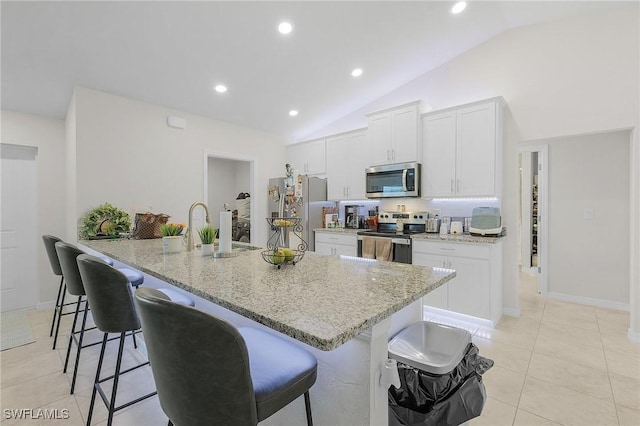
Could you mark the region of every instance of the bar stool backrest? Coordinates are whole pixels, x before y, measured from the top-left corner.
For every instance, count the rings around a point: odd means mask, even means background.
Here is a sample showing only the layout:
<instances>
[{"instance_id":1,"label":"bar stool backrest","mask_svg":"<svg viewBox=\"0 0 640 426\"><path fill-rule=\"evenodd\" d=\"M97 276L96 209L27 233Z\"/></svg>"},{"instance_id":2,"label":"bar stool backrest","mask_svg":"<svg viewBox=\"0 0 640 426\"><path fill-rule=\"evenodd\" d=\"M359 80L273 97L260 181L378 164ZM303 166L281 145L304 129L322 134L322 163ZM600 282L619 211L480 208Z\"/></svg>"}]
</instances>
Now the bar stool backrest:
<instances>
[{"instance_id":1,"label":"bar stool backrest","mask_svg":"<svg viewBox=\"0 0 640 426\"><path fill-rule=\"evenodd\" d=\"M243 338L234 326L222 319L213 316L196 308L177 304L169 300L161 293L151 288L139 288L135 294L135 302L141 319L144 336L161 406L165 413L175 425L208 426L215 424L226 425L257 425L257 411L249 364L249 355Z\"/></svg>"},{"instance_id":2,"label":"bar stool backrest","mask_svg":"<svg viewBox=\"0 0 640 426\"><path fill-rule=\"evenodd\" d=\"M94 322L98 329L106 333L119 333L136 330L141 327L133 300L129 281L125 275L116 269L108 265L98 258L87 254L80 254L77 259L77 263L91 308Z\"/></svg>"},{"instance_id":3,"label":"bar stool backrest","mask_svg":"<svg viewBox=\"0 0 640 426\"><path fill-rule=\"evenodd\" d=\"M57 253L55 247L55 242L63 242L60 238L54 236L48 235L43 235L42 237L48 257L54 275L59 276L63 276L62 271Z\"/></svg>"},{"instance_id":4,"label":"bar stool backrest","mask_svg":"<svg viewBox=\"0 0 640 426\"><path fill-rule=\"evenodd\" d=\"M72 295L77 296L84 296L86 293L79 272L76 260L77 257L85 252L74 245L61 241L55 243L55 248L57 253L61 268L67 287L68 292Z\"/></svg>"}]
</instances>

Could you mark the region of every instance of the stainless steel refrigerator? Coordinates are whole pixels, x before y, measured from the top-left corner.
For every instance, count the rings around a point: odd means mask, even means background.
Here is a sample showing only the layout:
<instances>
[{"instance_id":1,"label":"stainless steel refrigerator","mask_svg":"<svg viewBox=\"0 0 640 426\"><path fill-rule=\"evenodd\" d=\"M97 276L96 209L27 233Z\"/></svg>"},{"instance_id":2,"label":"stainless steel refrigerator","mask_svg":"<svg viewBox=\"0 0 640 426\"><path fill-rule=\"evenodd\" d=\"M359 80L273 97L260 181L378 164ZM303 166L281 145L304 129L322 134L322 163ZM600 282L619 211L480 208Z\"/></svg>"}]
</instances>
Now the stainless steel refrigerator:
<instances>
[{"instance_id":1,"label":"stainless steel refrigerator","mask_svg":"<svg viewBox=\"0 0 640 426\"><path fill-rule=\"evenodd\" d=\"M268 213L272 218L279 217L299 217L303 229L300 234L307 244L307 250L315 251L315 238L313 228L322 228L322 207L333 206L334 202L327 202L327 185L325 179L303 175L275 178L269 179L268 196ZM295 248L298 242L289 240L296 237L290 232L282 232L282 240L277 244L287 247ZM272 228L269 232L269 242L273 238L276 231Z\"/></svg>"}]
</instances>

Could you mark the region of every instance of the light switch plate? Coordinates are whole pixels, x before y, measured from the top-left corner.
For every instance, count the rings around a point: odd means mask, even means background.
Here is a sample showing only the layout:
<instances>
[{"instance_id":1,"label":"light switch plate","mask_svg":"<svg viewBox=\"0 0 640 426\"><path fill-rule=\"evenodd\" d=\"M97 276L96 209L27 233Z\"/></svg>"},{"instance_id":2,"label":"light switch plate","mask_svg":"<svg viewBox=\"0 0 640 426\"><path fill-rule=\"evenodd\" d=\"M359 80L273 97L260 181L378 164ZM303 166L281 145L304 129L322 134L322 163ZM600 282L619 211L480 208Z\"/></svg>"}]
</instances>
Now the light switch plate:
<instances>
[{"instance_id":1,"label":"light switch plate","mask_svg":"<svg viewBox=\"0 0 640 426\"><path fill-rule=\"evenodd\" d=\"M583 214L583 218L586 220L593 220L594 218L594 210L591 208L585 208Z\"/></svg>"}]
</instances>

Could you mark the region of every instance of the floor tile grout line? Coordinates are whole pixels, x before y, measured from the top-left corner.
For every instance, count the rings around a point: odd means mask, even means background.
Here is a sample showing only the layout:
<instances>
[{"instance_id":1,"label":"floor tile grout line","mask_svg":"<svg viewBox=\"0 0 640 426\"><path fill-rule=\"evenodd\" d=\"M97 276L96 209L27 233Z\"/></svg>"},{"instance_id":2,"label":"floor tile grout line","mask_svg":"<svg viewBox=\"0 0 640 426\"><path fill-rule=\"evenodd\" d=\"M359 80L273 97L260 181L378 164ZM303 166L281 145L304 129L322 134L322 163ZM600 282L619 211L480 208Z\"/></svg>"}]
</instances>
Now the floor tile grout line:
<instances>
[{"instance_id":1,"label":"floor tile grout line","mask_svg":"<svg viewBox=\"0 0 640 426\"><path fill-rule=\"evenodd\" d=\"M531 349L526 371L525 372L525 376L523 384L519 394L516 409L516 416L514 416L513 424L515 424L515 419L517 416L517 410L519 410L522 397L527 380L529 376L529 371L539 334L543 316L544 316L544 310L546 306L546 297L542 296L543 298L543 309L542 307L543 314L538 322L538 327L536 331L536 335L532 349Z\"/></svg>"},{"instance_id":2,"label":"floor tile grout line","mask_svg":"<svg viewBox=\"0 0 640 426\"><path fill-rule=\"evenodd\" d=\"M605 350L605 346L602 337L602 333L599 332L599 336L606 368L607 368L607 377L609 384L613 400L613 406L616 418L619 426L620 424L620 420L617 407L616 398L611 379L611 373L612 373L609 369L609 361ZM598 327L600 331L600 325L598 321Z\"/></svg>"}]
</instances>

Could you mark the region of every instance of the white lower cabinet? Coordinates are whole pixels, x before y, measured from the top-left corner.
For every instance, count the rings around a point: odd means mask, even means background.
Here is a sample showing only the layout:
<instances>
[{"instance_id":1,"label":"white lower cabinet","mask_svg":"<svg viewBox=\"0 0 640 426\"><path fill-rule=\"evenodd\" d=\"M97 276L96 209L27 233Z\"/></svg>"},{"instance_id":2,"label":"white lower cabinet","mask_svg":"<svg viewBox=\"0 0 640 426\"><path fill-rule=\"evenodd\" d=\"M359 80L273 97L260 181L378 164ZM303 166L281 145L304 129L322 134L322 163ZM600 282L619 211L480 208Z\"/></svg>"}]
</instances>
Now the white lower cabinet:
<instances>
[{"instance_id":1,"label":"white lower cabinet","mask_svg":"<svg viewBox=\"0 0 640 426\"><path fill-rule=\"evenodd\" d=\"M344 234L331 233L315 232L315 252L319 254L336 255L357 256L357 236Z\"/></svg>"},{"instance_id":2,"label":"white lower cabinet","mask_svg":"<svg viewBox=\"0 0 640 426\"><path fill-rule=\"evenodd\" d=\"M452 269L456 271L456 277L424 297L423 301L425 305L439 308L492 321L495 325L499 320L502 314L502 292L501 263L502 253L501 242L493 244L468 244L452 242L413 241L412 264L441 268Z\"/></svg>"}]
</instances>

